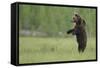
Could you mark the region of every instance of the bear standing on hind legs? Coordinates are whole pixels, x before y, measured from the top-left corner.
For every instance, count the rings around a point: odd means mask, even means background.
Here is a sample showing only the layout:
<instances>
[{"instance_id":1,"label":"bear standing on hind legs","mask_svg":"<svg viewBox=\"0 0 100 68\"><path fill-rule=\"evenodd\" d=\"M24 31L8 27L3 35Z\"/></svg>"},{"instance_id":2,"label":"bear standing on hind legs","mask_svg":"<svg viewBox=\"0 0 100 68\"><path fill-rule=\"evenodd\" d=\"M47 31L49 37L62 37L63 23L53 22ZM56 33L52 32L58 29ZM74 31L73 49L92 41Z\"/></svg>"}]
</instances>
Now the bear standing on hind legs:
<instances>
[{"instance_id":1,"label":"bear standing on hind legs","mask_svg":"<svg viewBox=\"0 0 100 68\"><path fill-rule=\"evenodd\" d=\"M73 24L74 22L75 24L74 28L68 31L67 30L67 34L73 33L71 34L76 35L76 37L78 45L78 52L81 53L79 52L84 52L85 49L87 44L87 40L86 29L85 28L86 24L85 20L81 18L79 14L74 14L73 20Z\"/></svg>"}]
</instances>

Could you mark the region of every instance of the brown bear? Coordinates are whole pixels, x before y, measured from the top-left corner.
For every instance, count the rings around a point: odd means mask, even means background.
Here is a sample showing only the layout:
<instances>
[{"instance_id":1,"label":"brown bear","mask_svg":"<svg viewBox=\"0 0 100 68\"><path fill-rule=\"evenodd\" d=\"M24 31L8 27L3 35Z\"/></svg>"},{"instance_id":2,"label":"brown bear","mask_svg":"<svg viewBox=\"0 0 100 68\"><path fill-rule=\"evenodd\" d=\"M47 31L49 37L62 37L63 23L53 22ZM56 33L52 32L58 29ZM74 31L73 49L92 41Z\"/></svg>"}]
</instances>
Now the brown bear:
<instances>
[{"instance_id":1,"label":"brown bear","mask_svg":"<svg viewBox=\"0 0 100 68\"><path fill-rule=\"evenodd\" d=\"M73 24L74 22L75 24L74 28L68 31L67 30L67 34L73 33L71 34L76 35L76 37L78 45L78 52L81 53L79 52L84 52L85 49L87 44L87 38L86 29L85 28L86 24L85 20L81 18L79 14L74 14L73 20Z\"/></svg>"}]
</instances>

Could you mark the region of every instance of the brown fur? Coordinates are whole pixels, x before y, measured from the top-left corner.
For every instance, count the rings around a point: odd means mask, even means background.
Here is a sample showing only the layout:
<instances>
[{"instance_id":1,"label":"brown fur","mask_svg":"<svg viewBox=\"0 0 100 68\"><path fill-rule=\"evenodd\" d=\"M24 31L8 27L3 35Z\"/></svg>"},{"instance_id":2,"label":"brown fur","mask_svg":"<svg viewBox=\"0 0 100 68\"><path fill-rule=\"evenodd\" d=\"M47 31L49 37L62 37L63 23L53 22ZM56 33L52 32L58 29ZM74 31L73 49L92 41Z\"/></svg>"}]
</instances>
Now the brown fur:
<instances>
[{"instance_id":1,"label":"brown fur","mask_svg":"<svg viewBox=\"0 0 100 68\"><path fill-rule=\"evenodd\" d=\"M87 44L87 38L85 26L86 26L85 20L84 20L77 14L75 14L73 18L73 23L75 23L75 24L74 28L68 31L67 30L67 34L73 33L71 34L76 35L76 37L78 45L78 51L80 52L84 52L85 49Z\"/></svg>"}]
</instances>

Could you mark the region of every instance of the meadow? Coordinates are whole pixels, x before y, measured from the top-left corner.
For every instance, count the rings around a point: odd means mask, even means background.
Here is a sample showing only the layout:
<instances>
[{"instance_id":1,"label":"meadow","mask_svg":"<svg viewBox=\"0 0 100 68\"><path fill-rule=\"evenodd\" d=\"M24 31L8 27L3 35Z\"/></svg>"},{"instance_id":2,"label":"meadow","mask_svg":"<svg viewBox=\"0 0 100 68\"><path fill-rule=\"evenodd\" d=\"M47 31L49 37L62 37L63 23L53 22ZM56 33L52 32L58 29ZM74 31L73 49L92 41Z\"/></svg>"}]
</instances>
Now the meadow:
<instances>
[{"instance_id":1,"label":"meadow","mask_svg":"<svg viewBox=\"0 0 100 68\"><path fill-rule=\"evenodd\" d=\"M88 38L87 45L85 52L81 54L78 53L77 46L76 38L74 37L68 38L64 38L48 37L44 37L46 38L40 37L19 37L19 41L20 39L19 43L20 47L19 45L19 62L20 64L27 63L35 63L48 62L63 61L70 61L85 60L92 60L96 59L96 43L95 39L96 41L95 37Z\"/></svg>"},{"instance_id":2,"label":"meadow","mask_svg":"<svg viewBox=\"0 0 100 68\"><path fill-rule=\"evenodd\" d=\"M29 63L36 63L47 62L64 61L69 61L86 60L92 60L96 59L96 10L95 8L91 8L73 7L64 7L54 6L34 5L19 5L19 40L19 62L20 64ZM87 46L84 53L80 54L79 53L77 47L78 47L77 45L76 38L71 36L65 33L68 31L68 30L73 28L73 24L72 22L73 18L72 18L75 13L78 13L81 17L83 19L86 21L86 30L88 38L87 42Z\"/></svg>"}]
</instances>

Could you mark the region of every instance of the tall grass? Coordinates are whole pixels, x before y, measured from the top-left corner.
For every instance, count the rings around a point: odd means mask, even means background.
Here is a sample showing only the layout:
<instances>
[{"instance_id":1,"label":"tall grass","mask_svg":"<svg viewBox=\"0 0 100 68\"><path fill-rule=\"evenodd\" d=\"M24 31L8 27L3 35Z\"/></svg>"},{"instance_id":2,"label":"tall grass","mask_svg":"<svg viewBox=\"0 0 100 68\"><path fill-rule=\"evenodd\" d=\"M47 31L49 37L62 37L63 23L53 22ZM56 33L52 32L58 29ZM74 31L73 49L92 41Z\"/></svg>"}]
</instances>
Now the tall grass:
<instances>
[{"instance_id":1,"label":"tall grass","mask_svg":"<svg viewBox=\"0 0 100 68\"><path fill-rule=\"evenodd\" d=\"M20 40L19 45L20 45L19 48L19 63L35 63L46 62L61 61L69 61L84 60L89 60L96 59L96 42L94 36L93 38L89 38L88 41L86 49L84 53L80 54L78 52L77 47L77 43L75 38L49 38L33 37L20 37L19 40Z\"/></svg>"}]
</instances>

